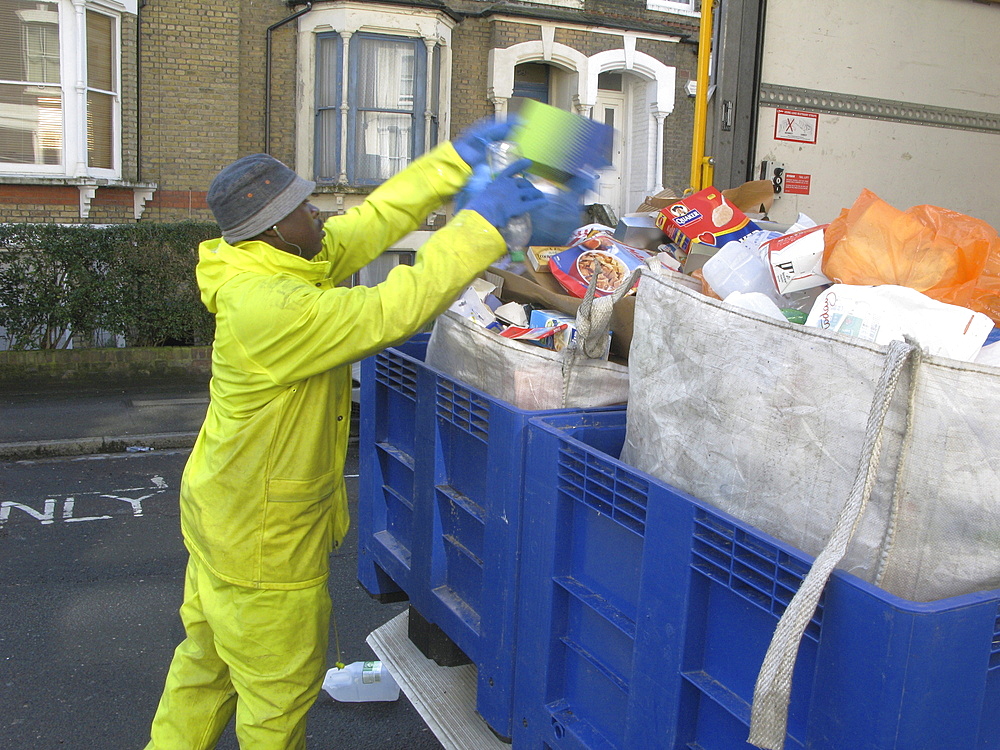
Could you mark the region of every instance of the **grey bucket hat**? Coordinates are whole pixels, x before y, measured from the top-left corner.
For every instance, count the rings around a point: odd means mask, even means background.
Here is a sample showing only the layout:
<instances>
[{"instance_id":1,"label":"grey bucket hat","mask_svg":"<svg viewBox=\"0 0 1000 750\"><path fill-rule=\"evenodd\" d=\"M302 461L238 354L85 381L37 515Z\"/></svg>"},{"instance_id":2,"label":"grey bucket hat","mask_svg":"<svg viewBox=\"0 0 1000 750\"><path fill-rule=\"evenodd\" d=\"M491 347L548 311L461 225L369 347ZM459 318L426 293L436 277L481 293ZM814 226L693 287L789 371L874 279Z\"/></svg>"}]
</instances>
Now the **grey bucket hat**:
<instances>
[{"instance_id":1,"label":"grey bucket hat","mask_svg":"<svg viewBox=\"0 0 1000 750\"><path fill-rule=\"evenodd\" d=\"M205 199L223 233L224 240L233 243L254 237L284 218L312 194L316 186L315 182L304 180L282 162L267 154L259 153L243 157L227 166L213 179Z\"/></svg>"}]
</instances>

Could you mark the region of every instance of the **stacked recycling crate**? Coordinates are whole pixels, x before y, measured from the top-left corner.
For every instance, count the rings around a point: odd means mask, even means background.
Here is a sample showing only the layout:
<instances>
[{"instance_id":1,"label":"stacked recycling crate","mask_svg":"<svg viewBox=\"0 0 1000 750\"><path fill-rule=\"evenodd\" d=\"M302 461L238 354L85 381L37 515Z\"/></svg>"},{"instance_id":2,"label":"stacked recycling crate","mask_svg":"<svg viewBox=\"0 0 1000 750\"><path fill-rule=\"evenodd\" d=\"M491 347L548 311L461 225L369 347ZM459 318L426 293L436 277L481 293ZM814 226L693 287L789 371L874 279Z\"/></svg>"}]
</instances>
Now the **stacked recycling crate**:
<instances>
[{"instance_id":1,"label":"stacked recycling crate","mask_svg":"<svg viewBox=\"0 0 1000 750\"><path fill-rule=\"evenodd\" d=\"M426 334L363 361L359 445L360 476L358 517L360 581L373 596L406 598L424 619L440 628L477 666L477 710L497 735L511 737L517 595L527 422L533 416L585 413L579 410L523 411L487 395L427 366L423 361L427 343Z\"/></svg>"},{"instance_id":2,"label":"stacked recycling crate","mask_svg":"<svg viewBox=\"0 0 1000 750\"><path fill-rule=\"evenodd\" d=\"M389 599L405 599L412 575L412 553L415 495L415 468L417 448L417 401L418 383L427 377L422 365L428 337L424 334L362 362L359 431L359 492L358 515L359 552L359 580L371 594Z\"/></svg>"},{"instance_id":3,"label":"stacked recycling crate","mask_svg":"<svg viewBox=\"0 0 1000 750\"><path fill-rule=\"evenodd\" d=\"M573 748L746 750L754 683L777 622L811 566L809 556L617 460L625 435L625 412L541 417L530 421L524 504L513 745L515 750ZM904 601L841 571L835 572L802 640L795 668L785 750L917 750L1000 747L1000 591L988 591L927 603Z\"/></svg>"}]
</instances>

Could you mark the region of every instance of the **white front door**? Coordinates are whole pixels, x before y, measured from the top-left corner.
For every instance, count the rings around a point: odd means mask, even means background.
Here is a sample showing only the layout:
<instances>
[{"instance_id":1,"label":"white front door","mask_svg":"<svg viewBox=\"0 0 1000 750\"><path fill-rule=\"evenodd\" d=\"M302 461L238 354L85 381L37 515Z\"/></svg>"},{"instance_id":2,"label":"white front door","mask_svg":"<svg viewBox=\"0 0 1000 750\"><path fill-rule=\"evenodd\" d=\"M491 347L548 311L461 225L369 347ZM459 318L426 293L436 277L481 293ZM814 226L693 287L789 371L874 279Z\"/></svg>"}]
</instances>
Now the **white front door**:
<instances>
[{"instance_id":1,"label":"white front door","mask_svg":"<svg viewBox=\"0 0 1000 750\"><path fill-rule=\"evenodd\" d=\"M599 202L610 205L618 217L629 211L624 205L623 176L625 161L625 140L624 135L627 131L625 100L623 93L599 90L591 118L614 128L614 134L612 154L612 166L601 172L598 186Z\"/></svg>"}]
</instances>

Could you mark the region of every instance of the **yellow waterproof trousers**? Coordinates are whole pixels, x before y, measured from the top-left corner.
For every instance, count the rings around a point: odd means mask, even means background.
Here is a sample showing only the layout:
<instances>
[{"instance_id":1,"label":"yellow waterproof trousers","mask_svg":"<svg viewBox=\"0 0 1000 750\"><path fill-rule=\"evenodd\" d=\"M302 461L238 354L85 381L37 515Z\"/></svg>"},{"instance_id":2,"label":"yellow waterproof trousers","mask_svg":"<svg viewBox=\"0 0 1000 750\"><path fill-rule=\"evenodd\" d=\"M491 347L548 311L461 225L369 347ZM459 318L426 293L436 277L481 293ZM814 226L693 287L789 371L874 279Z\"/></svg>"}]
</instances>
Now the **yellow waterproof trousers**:
<instances>
[{"instance_id":1,"label":"yellow waterproof trousers","mask_svg":"<svg viewBox=\"0 0 1000 750\"><path fill-rule=\"evenodd\" d=\"M325 672L331 602L326 584L295 590L253 589L229 584L216 577L193 555L187 564L184 601L179 612L187 635L175 651L151 730L151 739L145 750L211 750L235 712L237 739L244 750L298 750L305 747L306 714L318 695Z\"/></svg>"}]
</instances>

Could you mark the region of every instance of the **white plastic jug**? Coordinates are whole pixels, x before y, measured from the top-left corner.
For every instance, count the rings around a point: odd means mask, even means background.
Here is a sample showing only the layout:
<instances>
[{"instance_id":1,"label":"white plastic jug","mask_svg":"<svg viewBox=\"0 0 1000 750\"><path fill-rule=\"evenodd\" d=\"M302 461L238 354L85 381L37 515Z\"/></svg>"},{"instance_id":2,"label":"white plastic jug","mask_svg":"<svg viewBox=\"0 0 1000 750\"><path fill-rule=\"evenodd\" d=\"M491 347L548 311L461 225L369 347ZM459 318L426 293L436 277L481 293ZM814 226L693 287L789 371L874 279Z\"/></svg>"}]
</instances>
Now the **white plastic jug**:
<instances>
[{"instance_id":1,"label":"white plastic jug","mask_svg":"<svg viewBox=\"0 0 1000 750\"><path fill-rule=\"evenodd\" d=\"M724 301L747 310L779 320L787 323L787 319L772 299L763 293L757 292L745 292L734 291L725 297Z\"/></svg>"},{"instance_id":2,"label":"white plastic jug","mask_svg":"<svg viewBox=\"0 0 1000 750\"><path fill-rule=\"evenodd\" d=\"M392 701L398 700L400 689L392 675L381 661L359 661L348 665L342 669L334 667L328 671L323 683L323 689L336 700L346 702Z\"/></svg>"},{"instance_id":3,"label":"white plastic jug","mask_svg":"<svg viewBox=\"0 0 1000 750\"><path fill-rule=\"evenodd\" d=\"M724 299L733 292L760 292L777 304L782 301L774 284L769 267L761 257L756 249L738 241L733 241L726 244L714 255L705 262L702 272L706 281L719 296Z\"/></svg>"}]
</instances>

